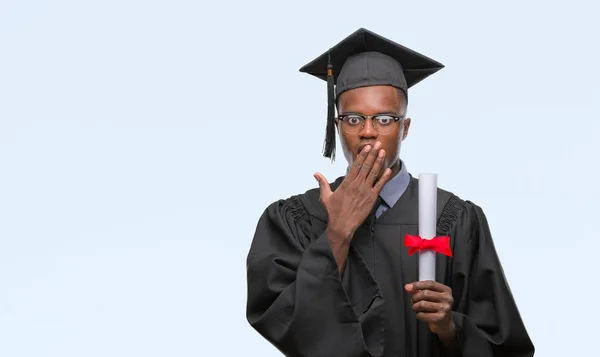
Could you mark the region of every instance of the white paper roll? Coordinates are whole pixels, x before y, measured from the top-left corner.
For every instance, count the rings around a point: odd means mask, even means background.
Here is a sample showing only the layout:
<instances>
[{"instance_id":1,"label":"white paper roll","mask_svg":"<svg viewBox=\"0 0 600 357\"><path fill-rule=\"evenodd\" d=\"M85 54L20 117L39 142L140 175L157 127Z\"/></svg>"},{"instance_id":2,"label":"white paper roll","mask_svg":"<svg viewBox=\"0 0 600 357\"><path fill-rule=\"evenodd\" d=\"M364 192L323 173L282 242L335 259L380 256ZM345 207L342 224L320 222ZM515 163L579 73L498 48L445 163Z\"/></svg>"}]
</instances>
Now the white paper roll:
<instances>
[{"instance_id":1,"label":"white paper roll","mask_svg":"<svg viewBox=\"0 0 600 357\"><path fill-rule=\"evenodd\" d=\"M436 233L437 199L437 174L419 174L419 235L424 239L431 239L435 237ZM435 260L436 256L434 251L419 251L419 281L430 280L435 281Z\"/></svg>"}]
</instances>

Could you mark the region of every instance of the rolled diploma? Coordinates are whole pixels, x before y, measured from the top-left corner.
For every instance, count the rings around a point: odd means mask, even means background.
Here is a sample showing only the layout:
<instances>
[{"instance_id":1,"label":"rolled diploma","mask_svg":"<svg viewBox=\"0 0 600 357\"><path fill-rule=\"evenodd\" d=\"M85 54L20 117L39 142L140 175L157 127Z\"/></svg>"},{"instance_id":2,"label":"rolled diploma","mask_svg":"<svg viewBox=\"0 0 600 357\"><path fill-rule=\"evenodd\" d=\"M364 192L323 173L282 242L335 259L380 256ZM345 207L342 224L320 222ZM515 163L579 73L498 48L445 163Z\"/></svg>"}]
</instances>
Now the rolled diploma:
<instances>
[{"instance_id":1,"label":"rolled diploma","mask_svg":"<svg viewBox=\"0 0 600 357\"><path fill-rule=\"evenodd\" d=\"M424 239L431 239L435 237L436 233L437 199L437 174L419 174L419 236ZM435 264L436 252L428 250L419 252L419 281L430 280L435 281Z\"/></svg>"}]
</instances>

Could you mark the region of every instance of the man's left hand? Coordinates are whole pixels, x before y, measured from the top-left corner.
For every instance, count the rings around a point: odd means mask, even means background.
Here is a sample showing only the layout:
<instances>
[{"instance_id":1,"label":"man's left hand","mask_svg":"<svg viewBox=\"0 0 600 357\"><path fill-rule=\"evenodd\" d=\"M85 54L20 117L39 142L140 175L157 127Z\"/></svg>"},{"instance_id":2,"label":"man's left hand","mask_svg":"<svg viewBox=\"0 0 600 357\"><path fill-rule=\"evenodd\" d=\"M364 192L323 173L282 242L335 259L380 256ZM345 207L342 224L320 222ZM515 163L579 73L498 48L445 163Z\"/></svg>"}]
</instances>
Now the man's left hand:
<instances>
[{"instance_id":1,"label":"man's left hand","mask_svg":"<svg viewBox=\"0 0 600 357\"><path fill-rule=\"evenodd\" d=\"M441 338L445 340L454 338L455 328L452 312L453 302L452 291L450 287L434 281L418 281L404 286L408 293L412 295L412 305L418 319L428 323L430 331L436 334Z\"/></svg>"}]
</instances>

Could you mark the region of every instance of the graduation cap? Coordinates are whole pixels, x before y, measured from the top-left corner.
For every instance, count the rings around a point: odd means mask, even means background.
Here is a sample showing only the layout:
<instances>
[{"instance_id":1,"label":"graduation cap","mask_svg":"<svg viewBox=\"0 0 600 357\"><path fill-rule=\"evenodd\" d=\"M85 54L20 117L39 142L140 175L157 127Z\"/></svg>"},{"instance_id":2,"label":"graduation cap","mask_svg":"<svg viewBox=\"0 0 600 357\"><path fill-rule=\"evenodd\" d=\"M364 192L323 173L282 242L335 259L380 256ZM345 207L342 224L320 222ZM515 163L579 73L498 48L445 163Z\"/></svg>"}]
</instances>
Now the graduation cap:
<instances>
[{"instance_id":1,"label":"graduation cap","mask_svg":"<svg viewBox=\"0 0 600 357\"><path fill-rule=\"evenodd\" d=\"M328 109L326 134L324 146L324 156L333 159L335 155L335 111L334 107L339 97L343 92L360 87L382 85L394 86L404 92L407 99L408 97L407 89L411 87L444 67L442 64L423 55L383 37L364 28L360 28L324 53L301 68L300 72L308 73L327 82L328 94Z\"/></svg>"}]
</instances>

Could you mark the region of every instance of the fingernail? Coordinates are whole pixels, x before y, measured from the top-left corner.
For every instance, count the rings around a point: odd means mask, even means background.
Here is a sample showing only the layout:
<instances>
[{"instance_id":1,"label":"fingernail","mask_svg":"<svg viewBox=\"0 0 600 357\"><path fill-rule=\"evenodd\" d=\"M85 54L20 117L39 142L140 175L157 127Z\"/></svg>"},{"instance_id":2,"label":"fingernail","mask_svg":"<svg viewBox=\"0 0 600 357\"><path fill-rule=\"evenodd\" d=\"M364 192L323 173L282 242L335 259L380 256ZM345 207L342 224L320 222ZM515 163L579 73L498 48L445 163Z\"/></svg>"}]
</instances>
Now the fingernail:
<instances>
[{"instance_id":1,"label":"fingernail","mask_svg":"<svg viewBox=\"0 0 600 357\"><path fill-rule=\"evenodd\" d=\"M379 142L376 142L375 147L376 150L380 149L382 145L381 142L377 141Z\"/></svg>"},{"instance_id":2,"label":"fingernail","mask_svg":"<svg viewBox=\"0 0 600 357\"><path fill-rule=\"evenodd\" d=\"M385 154L385 151L381 150L380 152L379 150L378 156L381 158L383 158Z\"/></svg>"},{"instance_id":3,"label":"fingernail","mask_svg":"<svg viewBox=\"0 0 600 357\"><path fill-rule=\"evenodd\" d=\"M371 150L371 146L370 145L366 145L368 146L365 146L364 150L366 151L364 152L369 152Z\"/></svg>"}]
</instances>

